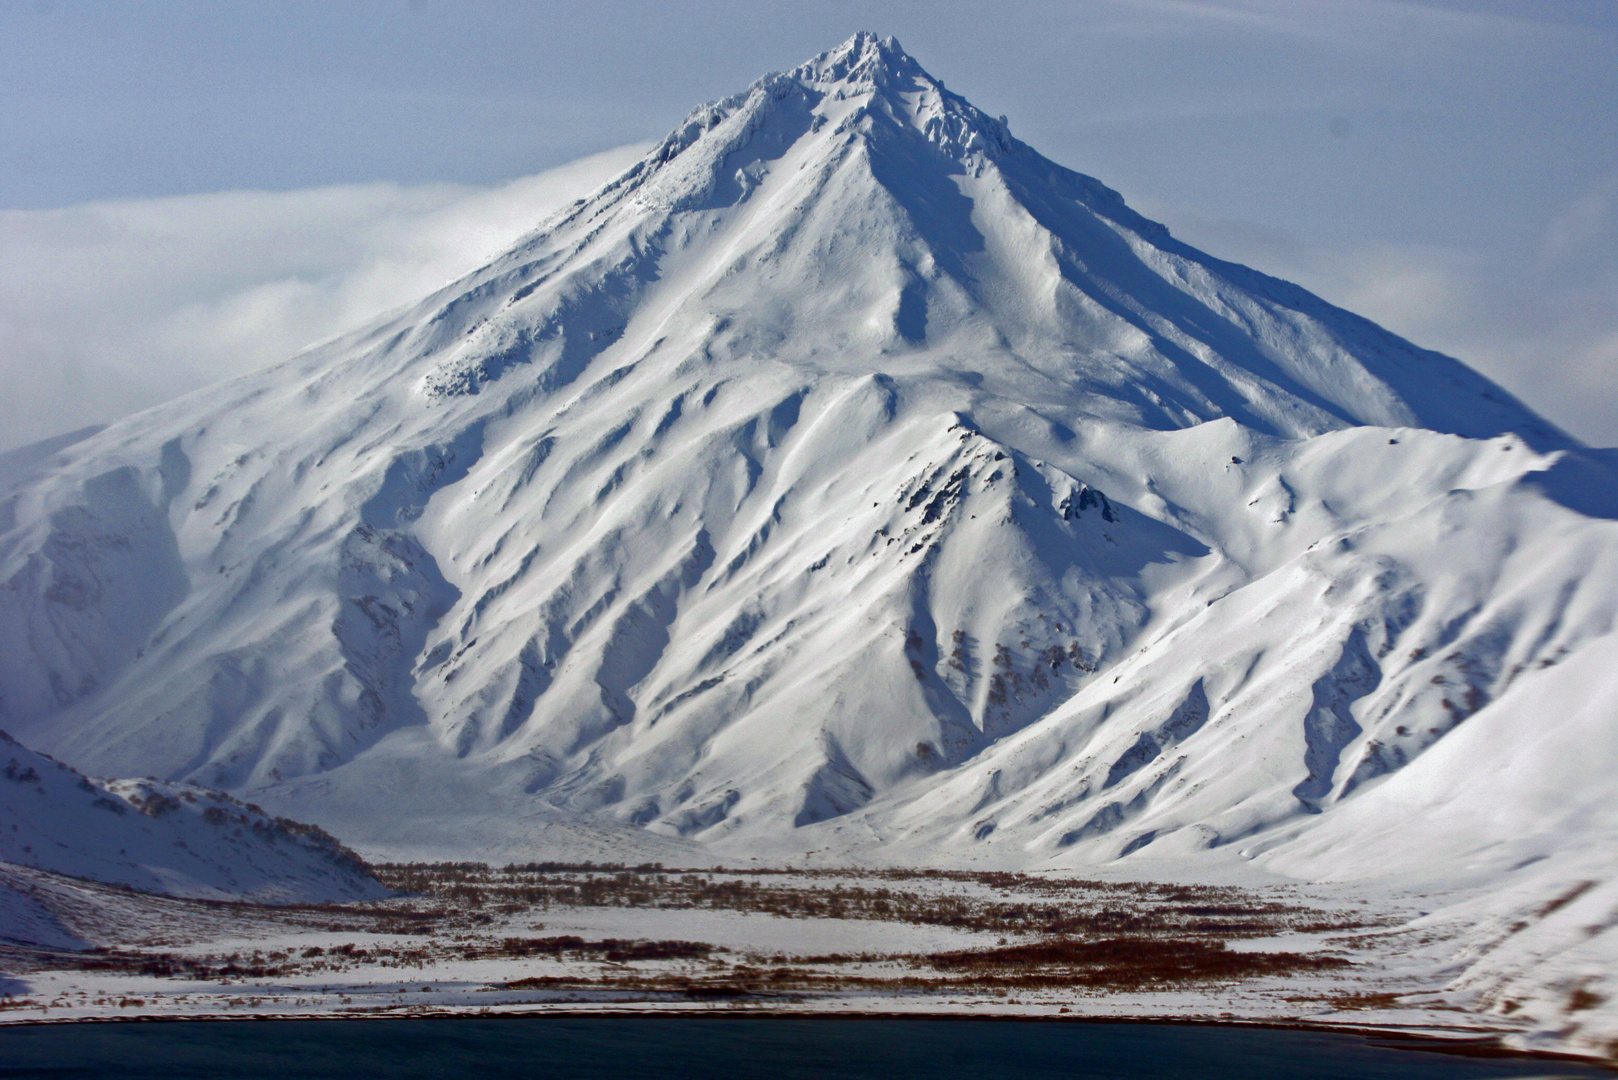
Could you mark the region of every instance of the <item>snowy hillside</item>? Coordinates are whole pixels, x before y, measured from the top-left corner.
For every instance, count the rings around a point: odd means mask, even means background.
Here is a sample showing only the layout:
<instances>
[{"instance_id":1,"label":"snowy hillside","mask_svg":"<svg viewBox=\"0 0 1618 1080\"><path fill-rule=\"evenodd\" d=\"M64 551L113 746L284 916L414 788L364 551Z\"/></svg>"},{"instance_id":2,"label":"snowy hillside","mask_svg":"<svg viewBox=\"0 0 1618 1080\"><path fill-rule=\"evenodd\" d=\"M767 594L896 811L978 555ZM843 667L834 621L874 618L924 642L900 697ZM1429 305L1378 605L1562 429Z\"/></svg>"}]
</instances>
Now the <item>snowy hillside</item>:
<instances>
[{"instance_id":1,"label":"snowy hillside","mask_svg":"<svg viewBox=\"0 0 1618 1080\"><path fill-rule=\"evenodd\" d=\"M1481 376L1285 283L1187 248L1099 183L1051 163L929 76L891 40L865 36L694 114L642 163L541 226L505 256L415 305L273 368L8 462L0 494L0 725L86 771L208 784L320 823L368 852L526 859L560 844L906 860L1069 866L1117 859L1254 858L1306 875L1392 874L1401 849L1442 854L1424 869L1481 879L1583 824L1554 810L1565 779L1541 768L1490 781L1536 732L1606 761L1618 743L1611 718L1552 709L1607 675L1618 595L1618 475ZM1503 802L1456 834L1439 811L1411 820L1410 799L1468 785Z\"/></svg>"},{"instance_id":2,"label":"snowy hillside","mask_svg":"<svg viewBox=\"0 0 1618 1080\"><path fill-rule=\"evenodd\" d=\"M64 765L31 751L0 731L0 889L7 889L7 865L29 867L176 896L280 902L357 900L386 895L361 860L320 829L268 815L225 794L189 785L146 780L92 781ZM6 928L20 913L12 898L0 903L0 938L20 936Z\"/></svg>"}]
</instances>

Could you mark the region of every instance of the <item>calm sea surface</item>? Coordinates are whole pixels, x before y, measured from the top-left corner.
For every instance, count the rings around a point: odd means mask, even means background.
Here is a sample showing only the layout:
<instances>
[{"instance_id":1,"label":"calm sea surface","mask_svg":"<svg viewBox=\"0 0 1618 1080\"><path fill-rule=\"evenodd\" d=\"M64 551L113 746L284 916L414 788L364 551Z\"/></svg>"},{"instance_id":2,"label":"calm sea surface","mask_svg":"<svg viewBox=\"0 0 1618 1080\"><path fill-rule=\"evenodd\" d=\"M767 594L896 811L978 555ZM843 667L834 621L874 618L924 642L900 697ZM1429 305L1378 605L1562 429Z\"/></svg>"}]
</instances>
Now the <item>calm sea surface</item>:
<instances>
[{"instance_id":1,"label":"calm sea surface","mask_svg":"<svg viewBox=\"0 0 1618 1080\"><path fill-rule=\"evenodd\" d=\"M1612 1077L1599 1069L1557 1062L1461 1057L1380 1046L1359 1037L1296 1031L1165 1025L933 1020L467 1018L342 1021L191 1022L0 1027L0 1077L265 1078L471 1077L476 1080L598 1078L763 1078L767 1080L924 1077L928 1080L1022 1080L1028 1078L1223 1080L1405 1078Z\"/></svg>"}]
</instances>

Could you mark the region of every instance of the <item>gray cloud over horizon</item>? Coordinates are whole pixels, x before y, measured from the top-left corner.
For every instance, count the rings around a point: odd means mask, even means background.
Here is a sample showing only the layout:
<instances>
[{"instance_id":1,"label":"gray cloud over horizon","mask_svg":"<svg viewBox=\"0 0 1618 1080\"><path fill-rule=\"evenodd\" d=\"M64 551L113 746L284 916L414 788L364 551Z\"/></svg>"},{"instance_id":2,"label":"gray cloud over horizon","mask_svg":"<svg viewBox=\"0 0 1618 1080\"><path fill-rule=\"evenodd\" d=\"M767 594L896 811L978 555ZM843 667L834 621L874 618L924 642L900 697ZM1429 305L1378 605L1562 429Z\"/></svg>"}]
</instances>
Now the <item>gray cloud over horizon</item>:
<instances>
[{"instance_id":1,"label":"gray cloud over horizon","mask_svg":"<svg viewBox=\"0 0 1618 1080\"><path fill-rule=\"evenodd\" d=\"M307 346L423 296L501 252L552 211L587 193L631 164L647 148L637 143L499 185L357 184L278 192L236 192L105 202L56 209L0 211L0 377L8 391L0 397L0 451L121 417L203 386L284 360Z\"/></svg>"}]
</instances>

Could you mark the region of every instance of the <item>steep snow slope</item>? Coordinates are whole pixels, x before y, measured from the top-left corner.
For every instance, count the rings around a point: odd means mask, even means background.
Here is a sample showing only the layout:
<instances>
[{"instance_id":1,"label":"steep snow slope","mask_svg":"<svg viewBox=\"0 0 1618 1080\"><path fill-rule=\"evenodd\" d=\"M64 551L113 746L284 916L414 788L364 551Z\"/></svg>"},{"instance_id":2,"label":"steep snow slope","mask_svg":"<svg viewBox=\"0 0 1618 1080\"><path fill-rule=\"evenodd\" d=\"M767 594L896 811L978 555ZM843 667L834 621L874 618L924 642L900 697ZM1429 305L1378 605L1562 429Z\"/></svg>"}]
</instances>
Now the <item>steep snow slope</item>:
<instances>
[{"instance_id":1,"label":"steep snow slope","mask_svg":"<svg viewBox=\"0 0 1618 1080\"><path fill-rule=\"evenodd\" d=\"M1099 183L1050 163L928 75L891 40L865 36L693 115L645 160L487 266L416 305L260 374L165 405L13 466L0 493L0 720L34 744L90 770L205 782L320 821L370 850L466 855L531 853L567 821L579 843L703 844L732 853L806 851L1032 864L1279 851L1404 773L1419 777L1454 731L1488 708L1522 723L1513 688L1530 675L1555 682L1613 629L1617 540L1610 468L1457 361L1420 349L1295 287L1186 248ZM1528 813L1499 827L1519 839L1553 824ZM1498 761L1486 745L1468 767L1483 776Z\"/></svg>"},{"instance_id":2,"label":"steep snow slope","mask_svg":"<svg viewBox=\"0 0 1618 1080\"><path fill-rule=\"evenodd\" d=\"M1266 859L1274 870L1319 879L1371 878L1421 883L1439 866L1487 885L1484 894L1436 912L1427 921L1438 930L1462 926L1466 946L1457 956L1457 988L1477 994L1483 1008L1530 1018L1541 1027L1534 1044L1614 1056L1618 1046L1618 765L1618 741L1612 737L1618 716L1618 636L1607 634L1555 667L1533 670L1423 758L1418 768L1405 769Z\"/></svg>"},{"instance_id":3,"label":"steep snow slope","mask_svg":"<svg viewBox=\"0 0 1618 1080\"><path fill-rule=\"evenodd\" d=\"M387 895L360 859L320 829L268 815L225 794L189 785L148 780L93 781L52 759L31 751L0 731L0 905L7 921L0 921L0 937L26 936L13 923L27 920L30 905L7 886L3 867L13 864L183 897L281 902L355 900ZM36 926L25 939L54 945Z\"/></svg>"},{"instance_id":4,"label":"steep snow slope","mask_svg":"<svg viewBox=\"0 0 1618 1080\"><path fill-rule=\"evenodd\" d=\"M1473 441L1412 430L1357 429L1290 444L1262 444L1232 425L1209 424L1175 437L1177 456L1220 465L1181 487L1173 470L1154 470L1152 488L1203 535L1217 527L1224 559L1159 600L1161 614L1136 636L1136 648L1034 725L999 743L885 815L884 821L931 844L975 840L1024 852L1072 850L1062 861L1091 862L1165 843L1173 852L1243 842L1256 855L1304 829L1321 838L1309 874L1330 876L1331 862L1391 870L1390 851L1427 866L1436 852L1400 846L1386 830L1410 831L1411 806L1389 814L1377 835L1355 814L1316 819L1317 812L1368 792L1364 806L1383 805L1383 779L1400 773L1398 790L1434 793L1437 776L1501 795L1492 771L1514 756L1471 721L1481 714L1527 739L1581 723L1580 737L1597 740L1611 716L1576 717L1533 702L1531 686L1562 695L1566 707L1588 692L1618 610L1618 525L1569 510L1546 495L1547 481L1573 459L1537 456L1512 439ZM1470 810L1446 810L1457 841L1481 846L1506 836L1556 836L1567 823L1530 808L1535 799L1566 799L1565 778L1547 762L1527 770L1490 829ZM1594 805L1618 806L1609 784L1574 785ZM1210 524L1232 505L1247 509L1246 528ZM1458 744L1446 738L1465 722L1468 736ZM1618 748L1609 731L1601 752Z\"/></svg>"}]
</instances>

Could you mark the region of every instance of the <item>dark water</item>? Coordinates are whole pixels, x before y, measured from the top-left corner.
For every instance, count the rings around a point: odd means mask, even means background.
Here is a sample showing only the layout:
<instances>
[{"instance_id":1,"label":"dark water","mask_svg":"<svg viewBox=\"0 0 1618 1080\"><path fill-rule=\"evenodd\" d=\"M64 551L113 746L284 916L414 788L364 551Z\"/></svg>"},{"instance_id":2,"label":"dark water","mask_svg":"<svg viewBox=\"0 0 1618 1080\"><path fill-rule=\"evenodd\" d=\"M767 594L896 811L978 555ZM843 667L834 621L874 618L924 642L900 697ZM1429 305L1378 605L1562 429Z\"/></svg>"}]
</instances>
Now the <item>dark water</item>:
<instances>
[{"instance_id":1,"label":"dark water","mask_svg":"<svg viewBox=\"0 0 1618 1080\"><path fill-rule=\"evenodd\" d=\"M1611 1077L1599 1069L1557 1062L1461 1057L1380 1046L1360 1037L1297 1031L1173 1025L936 1020L462 1018L341 1021L191 1022L0 1027L0 1077L255 1078L471 1077L475 1080L601 1078L763 1078L769 1080L924 1077L930 1080L1024 1080L1030 1078L1222 1080L1406 1078Z\"/></svg>"}]
</instances>

